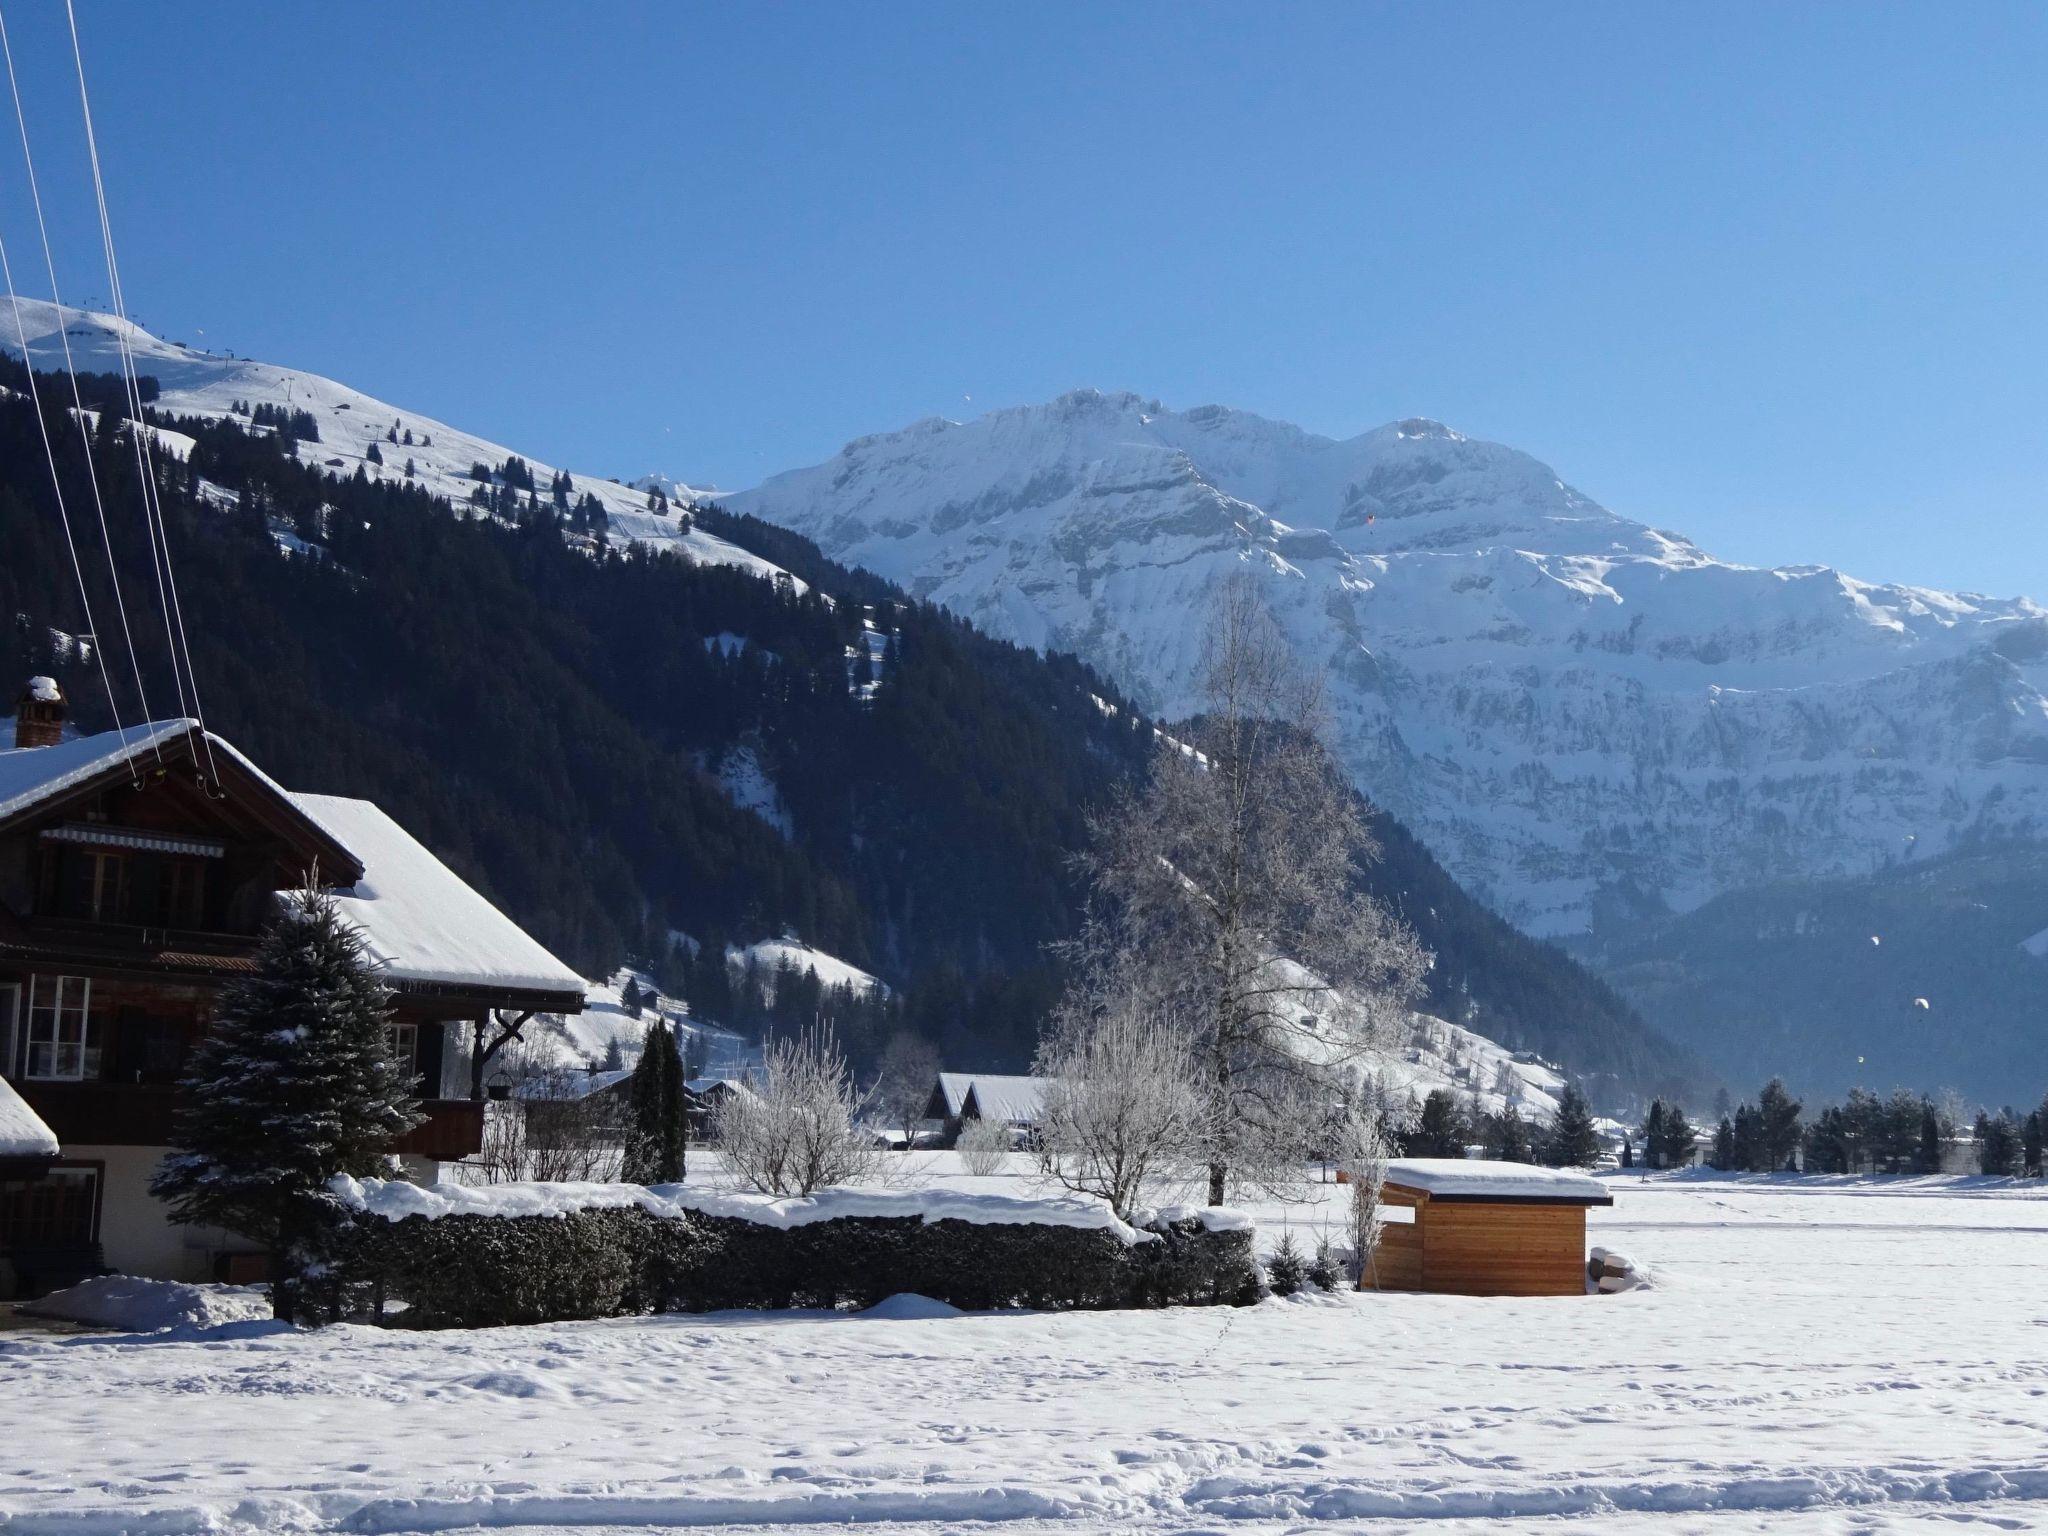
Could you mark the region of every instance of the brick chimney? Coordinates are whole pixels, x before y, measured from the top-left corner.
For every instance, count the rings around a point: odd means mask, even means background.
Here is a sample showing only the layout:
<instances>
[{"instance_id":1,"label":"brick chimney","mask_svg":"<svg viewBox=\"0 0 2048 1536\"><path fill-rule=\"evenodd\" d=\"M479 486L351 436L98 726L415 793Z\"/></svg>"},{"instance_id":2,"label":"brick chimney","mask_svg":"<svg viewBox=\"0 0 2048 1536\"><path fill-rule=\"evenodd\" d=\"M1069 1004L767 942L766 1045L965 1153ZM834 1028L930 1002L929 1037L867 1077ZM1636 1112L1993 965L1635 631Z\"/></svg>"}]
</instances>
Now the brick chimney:
<instances>
[{"instance_id":1,"label":"brick chimney","mask_svg":"<svg viewBox=\"0 0 2048 1536\"><path fill-rule=\"evenodd\" d=\"M16 712L15 745L18 749L52 746L60 743L67 710L67 702L60 686L55 679L45 676L31 677L17 699Z\"/></svg>"}]
</instances>

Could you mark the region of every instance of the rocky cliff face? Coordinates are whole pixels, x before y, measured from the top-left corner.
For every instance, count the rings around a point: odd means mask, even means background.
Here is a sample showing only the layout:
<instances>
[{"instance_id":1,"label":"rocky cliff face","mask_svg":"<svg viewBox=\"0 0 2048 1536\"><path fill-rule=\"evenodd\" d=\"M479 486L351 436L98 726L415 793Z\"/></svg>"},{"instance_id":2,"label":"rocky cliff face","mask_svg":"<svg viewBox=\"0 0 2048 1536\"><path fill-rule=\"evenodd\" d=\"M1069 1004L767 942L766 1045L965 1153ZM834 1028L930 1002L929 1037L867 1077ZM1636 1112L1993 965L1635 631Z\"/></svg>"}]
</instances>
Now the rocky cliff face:
<instances>
[{"instance_id":1,"label":"rocky cliff face","mask_svg":"<svg viewBox=\"0 0 2048 1536\"><path fill-rule=\"evenodd\" d=\"M1085 391L964 424L935 420L849 444L832 462L778 476L728 504L812 536L836 559L869 567L1017 642L1074 651L1112 674L1151 709L1171 715L1192 705L1210 595L1236 572L1253 572L1300 655L1330 672L1340 747L1362 786L1421 835L1458 878L1532 932L1569 936L1645 910L1689 910L1721 893L1775 880L1857 878L1995 836L2048 836L2048 611L2030 602L1863 583L1826 567L1742 568L1599 506L1528 455L1414 419L1339 441L1217 406L1176 413L1141 397Z\"/></svg>"}]
</instances>

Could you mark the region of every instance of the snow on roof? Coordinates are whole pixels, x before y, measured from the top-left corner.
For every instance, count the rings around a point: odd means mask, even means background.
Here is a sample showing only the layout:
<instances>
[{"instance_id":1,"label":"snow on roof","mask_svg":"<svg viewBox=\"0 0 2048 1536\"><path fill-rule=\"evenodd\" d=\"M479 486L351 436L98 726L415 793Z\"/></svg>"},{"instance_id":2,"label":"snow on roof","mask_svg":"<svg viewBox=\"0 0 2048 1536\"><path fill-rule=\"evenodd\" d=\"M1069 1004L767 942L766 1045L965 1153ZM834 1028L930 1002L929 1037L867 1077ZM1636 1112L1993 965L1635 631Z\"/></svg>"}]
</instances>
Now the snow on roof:
<instances>
[{"instance_id":1,"label":"snow on roof","mask_svg":"<svg viewBox=\"0 0 2048 1536\"><path fill-rule=\"evenodd\" d=\"M42 675L30 677L26 686L28 697L34 701L52 703L62 701L61 689L54 678Z\"/></svg>"},{"instance_id":2,"label":"snow on roof","mask_svg":"<svg viewBox=\"0 0 2048 1536\"><path fill-rule=\"evenodd\" d=\"M75 738L49 746L0 750L0 818L6 818L193 729L197 722L181 719L144 724L128 731L125 745L119 733L110 731Z\"/></svg>"},{"instance_id":3,"label":"snow on roof","mask_svg":"<svg viewBox=\"0 0 2048 1536\"><path fill-rule=\"evenodd\" d=\"M1386 1183L1423 1191L1434 1197L1467 1200L1541 1200L1609 1204L1612 1198L1605 1183L1576 1171L1494 1160L1441 1158L1402 1158L1389 1161Z\"/></svg>"},{"instance_id":4,"label":"snow on roof","mask_svg":"<svg viewBox=\"0 0 2048 1536\"><path fill-rule=\"evenodd\" d=\"M0 1157L23 1158L53 1157L59 1154L59 1142L52 1131L4 1079L0 1079Z\"/></svg>"},{"instance_id":5,"label":"snow on roof","mask_svg":"<svg viewBox=\"0 0 2048 1536\"><path fill-rule=\"evenodd\" d=\"M933 1096L942 1102L945 1118L958 1118L962 1111L967 1095L975 1080L973 1074L944 1072L940 1071Z\"/></svg>"},{"instance_id":6,"label":"snow on roof","mask_svg":"<svg viewBox=\"0 0 2048 1536\"><path fill-rule=\"evenodd\" d=\"M182 718L140 724L125 731L106 731L74 738L47 747L0 749L0 821L47 800L118 765L135 759L201 729L197 720ZM208 731L203 736L213 756L229 760L284 801L293 797L230 743ZM347 842L327 828L347 850Z\"/></svg>"},{"instance_id":7,"label":"snow on roof","mask_svg":"<svg viewBox=\"0 0 2048 1536\"><path fill-rule=\"evenodd\" d=\"M1041 1116L1045 1079L1028 1076L974 1074L971 1078L971 1092L974 1108L981 1119L1018 1124L1036 1124Z\"/></svg>"},{"instance_id":8,"label":"snow on roof","mask_svg":"<svg viewBox=\"0 0 2048 1536\"><path fill-rule=\"evenodd\" d=\"M367 874L355 887L335 893L342 913L362 932L368 952L388 979L574 994L579 1007L586 987L583 980L459 877L376 805L364 800L294 792L288 798L362 860Z\"/></svg>"},{"instance_id":9,"label":"snow on roof","mask_svg":"<svg viewBox=\"0 0 2048 1536\"><path fill-rule=\"evenodd\" d=\"M512 1097L524 1101L576 1101L596 1095L633 1077L633 1069L627 1068L595 1071L564 1070L525 1079L512 1087Z\"/></svg>"}]
</instances>

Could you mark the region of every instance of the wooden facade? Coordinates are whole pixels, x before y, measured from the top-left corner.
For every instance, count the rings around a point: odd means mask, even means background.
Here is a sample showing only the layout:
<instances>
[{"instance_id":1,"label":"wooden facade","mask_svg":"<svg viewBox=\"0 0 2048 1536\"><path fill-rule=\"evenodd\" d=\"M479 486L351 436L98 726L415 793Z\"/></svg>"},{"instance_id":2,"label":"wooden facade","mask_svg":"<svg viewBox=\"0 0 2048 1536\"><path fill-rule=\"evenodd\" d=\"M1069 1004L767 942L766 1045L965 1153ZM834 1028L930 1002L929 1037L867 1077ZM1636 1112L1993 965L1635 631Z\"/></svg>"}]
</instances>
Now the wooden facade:
<instances>
[{"instance_id":1,"label":"wooden facade","mask_svg":"<svg viewBox=\"0 0 2048 1536\"><path fill-rule=\"evenodd\" d=\"M1390 1176L1383 1194L1394 1218L1385 1228L1362 1288L1487 1296L1579 1295L1586 1291L1586 1211L1590 1205L1613 1203L1606 1193L1536 1194L1463 1193L1399 1183Z\"/></svg>"},{"instance_id":2,"label":"wooden facade","mask_svg":"<svg viewBox=\"0 0 2048 1536\"><path fill-rule=\"evenodd\" d=\"M184 1269L165 1278L199 1278L219 1257L184 1255L189 1233L124 1243L115 1227L164 1218L146 1194L148 1173L170 1142L182 1079L223 986L252 971L259 935L279 892L299 887L313 870L321 885L347 888L365 877L360 861L240 756L188 723L130 729L144 747L104 763L87 749L101 737L56 742L42 717L17 730L17 750L0 755L0 1072L59 1139L64 1154L50 1170L0 1169L0 1269L62 1271L87 1272L105 1261L141 1272ZM426 1121L394 1143L393 1151L429 1163L455 1162L482 1151L483 1105L470 1098L443 1099L443 1083L456 1081L499 1007L532 1007L544 1000L460 985L406 983L394 989L390 1039L416 1070ZM544 1006L580 1008L581 994L545 999ZM53 790L37 791L37 770L48 771Z\"/></svg>"}]
</instances>

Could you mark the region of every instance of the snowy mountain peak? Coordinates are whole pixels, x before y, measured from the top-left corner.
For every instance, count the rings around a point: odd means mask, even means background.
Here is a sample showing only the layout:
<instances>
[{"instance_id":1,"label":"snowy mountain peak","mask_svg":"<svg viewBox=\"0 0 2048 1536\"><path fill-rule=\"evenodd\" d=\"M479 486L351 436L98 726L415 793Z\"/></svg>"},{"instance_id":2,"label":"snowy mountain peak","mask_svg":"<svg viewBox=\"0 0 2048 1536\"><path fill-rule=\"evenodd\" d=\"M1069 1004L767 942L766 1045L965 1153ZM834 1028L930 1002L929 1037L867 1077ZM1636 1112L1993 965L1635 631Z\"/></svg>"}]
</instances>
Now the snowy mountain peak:
<instances>
[{"instance_id":1,"label":"snowy mountain peak","mask_svg":"<svg viewBox=\"0 0 2048 1536\"><path fill-rule=\"evenodd\" d=\"M729 504L814 537L832 557L871 568L1017 642L1074 651L1104 669L1154 712L1189 710L1203 645L1197 616L1223 581L1249 568L1300 654L1331 672L1340 744L1361 785L1417 831L1462 880L1536 932L1579 932L1605 913L1694 906L1721 891L1781 878L1854 876L1989 835L2048 836L2048 611L2030 602L1859 581L1819 564L1767 570L1719 562L1686 539L1608 511L1532 455L1413 417L1339 440L1219 405L1178 411L1138 394L1076 390L1047 403L862 438L826 464L778 475Z\"/></svg>"},{"instance_id":2,"label":"snowy mountain peak","mask_svg":"<svg viewBox=\"0 0 2048 1536\"><path fill-rule=\"evenodd\" d=\"M159 338L126 320L26 297L10 302L0 294L0 349L17 357L24 351L14 325L17 309L33 365L44 372L64 369L66 342L78 370L117 373L120 369L119 341L125 337L139 374L158 379L160 410L215 420L266 404L309 413L320 436L300 449L301 455L343 475L361 470L376 479L408 480L460 506L475 488L473 465L496 469L516 451L312 373L214 352ZM698 563L734 565L768 578L781 574L778 567L716 537L647 508L647 488L657 481L672 505L685 505L700 493L668 477L645 477L630 488L610 478L573 474L576 495L590 492L605 506L613 537L673 548ZM544 487L557 468L522 453Z\"/></svg>"}]
</instances>

